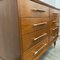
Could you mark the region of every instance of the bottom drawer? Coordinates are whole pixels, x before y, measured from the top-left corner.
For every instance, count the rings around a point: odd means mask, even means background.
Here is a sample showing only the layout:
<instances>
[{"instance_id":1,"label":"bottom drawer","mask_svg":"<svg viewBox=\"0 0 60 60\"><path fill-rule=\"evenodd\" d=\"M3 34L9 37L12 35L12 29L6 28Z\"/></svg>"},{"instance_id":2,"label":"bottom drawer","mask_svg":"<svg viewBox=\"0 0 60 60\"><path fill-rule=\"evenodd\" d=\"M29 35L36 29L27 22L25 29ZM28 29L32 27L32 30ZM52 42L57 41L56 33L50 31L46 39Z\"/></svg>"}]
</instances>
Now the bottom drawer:
<instances>
[{"instance_id":1,"label":"bottom drawer","mask_svg":"<svg viewBox=\"0 0 60 60\"><path fill-rule=\"evenodd\" d=\"M45 40L39 43L30 49L24 52L23 55L23 60L36 60L40 58L38 57L41 57L43 53L47 50L47 47L48 43L47 45L48 38L45 39Z\"/></svg>"},{"instance_id":2,"label":"bottom drawer","mask_svg":"<svg viewBox=\"0 0 60 60\"><path fill-rule=\"evenodd\" d=\"M48 48L46 46L40 53L38 56L33 59L34 60L40 60L42 55L46 52Z\"/></svg>"}]
</instances>

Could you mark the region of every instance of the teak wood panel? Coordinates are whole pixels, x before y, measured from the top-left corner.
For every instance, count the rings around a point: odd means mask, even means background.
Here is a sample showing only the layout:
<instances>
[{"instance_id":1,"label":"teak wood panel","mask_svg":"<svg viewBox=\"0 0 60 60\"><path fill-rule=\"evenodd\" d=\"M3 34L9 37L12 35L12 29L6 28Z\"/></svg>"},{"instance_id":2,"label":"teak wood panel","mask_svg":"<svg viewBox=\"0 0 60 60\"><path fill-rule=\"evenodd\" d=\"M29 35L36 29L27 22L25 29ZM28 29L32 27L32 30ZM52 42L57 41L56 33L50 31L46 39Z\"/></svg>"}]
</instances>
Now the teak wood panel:
<instances>
[{"instance_id":1,"label":"teak wood panel","mask_svg":"<svg viewBox=\"0 0 60 60\"><path fill-rule=\"evenodd\" d=\"M51 8L50 9L50 19L53 18L51 19L57 18L55 19L59 18L59 11L55 9Z\"/></svg>"},{"instance_id":2,"label":"teak wood panel","mask_svg":"<svg viewBox=\"0 0 60 60\"><path fill-rule=\"evenodd\" d=\"M58 26L56 29L52 29L51 32L51 36L56 36L54 35L58 34Z\"/></svg>"},{"instance_id":3,"label":"teak wood panel","mask_svg":"<svg viewBox=\"0 0 60 60\"><path fill-rule=\"evenodd\" d=\"M23 51L25 51L38 43L44 40L46 39L44 38L48 38L47 30L45 29L41 29L43 30L36 31L28 34L22 35L23 47Z\"/></svg>"},{"instance_id":4,"label":"teak wood panel","mask_svg":"<svg viewBox=\"0 0 60 60\"><path fill-rule=\"evenodd\" d=\"M22 29L22 34L25 34L30 33L37 30L43 29L47 27L47 24L49 20L48 18L21 18L21 29L22 27L21 31Z\"/></svg>"},{"instance_id":5,"label":"teak wood panel","mask_svg":"<svg viewBox=\"0 0 60 60\"><path fill-rule=\"evenodd\" d=\"M19 17L36 17L34 18L39 17L49 17L49 8L43 5L41 5L29 0L18 0L18 7Z\"/></svg>"},{"instance_id":6,"label":"teak wood panel","mask_svg":"<svg viewBox=\"0 0 60 60\"><path fill-rule=\"evenodd\" d=\"M42 55L48 50L48 47L44 47L46 48L42 49L42 51L40 51L39 55L32 60L40 60ZM47 44L47 46L48 46L48 45Z\"/></svg>"},{"instance_id":7,"label":"teak wood panel","mask_svg":"<svg viewBox=\"0 0 60 60\"><path fill-rule=\"evenodd\" d=\"M37 37L44 34L45 33L47 33L48 36L48 31L46 26L46 28L38 30L37 32L36 30L36 37Z\"/></svg>"},{"instance_id":8,"label":"teak wood panel","mask_svg":"<svg viewBox=\"0 0 60 60\"><path fill-rule=\"evenodd\" d=\"M59 23L59 11L55 9L51 8L50 9L50 27L49 25L50 29L50 35L49 33L50 37L50 41L52 41L56 39L57 37L54 39L55 36L58 35L58 31L59 27L58 29Z\"/></svg>"},{"instance_id":9,"label":"teak wood panel","mask_svg":"<svg viewBox=\"0 0 60 60\"><path fill-rule=\"evenodd\" d=\"M48 39L46 38L44 41L39 43L30 49L24 52L23 55L23 60L34 60L34 58L36 58L40 53L42 56L44 48L46 49L47 47L46 48Z\"/></svg>"},{"instance_id":10,"label":"teak wood panel","mask_svg":"<svg viewBox=\"0 0 60 60\"><path fill-rule=\"evenodd\" d=\"M58 23L59 15L58 17L59 11L58 10L45 6L31 1L29 0L18 0L17 4L18 2L18 8L19 20L19 24L21 28L20 30L21 30L20 34L21 32L21 40L20 38L21 42L20 40L21 46L21 51L22 49L21 53L22 51L21 56L22 59L20 60L39 60L39 59L43 54L44 53L45 53L48 48L46 47L49 46L48 43L51 44L56 41L55 39L57 38L58 34L58 28L55 28L59 26Z\"/></svg>"},{"instance_id":11,"label":"teak wood panel","mask_svg":"<svg viewBox=\"0 0 60 60\"><path fill-rule=\"evenodd\" d=\"M51 23L51 29L53 29L57 27L58 27L58 22L54 22L56 23Z\"/></svg>"}]
</instances>

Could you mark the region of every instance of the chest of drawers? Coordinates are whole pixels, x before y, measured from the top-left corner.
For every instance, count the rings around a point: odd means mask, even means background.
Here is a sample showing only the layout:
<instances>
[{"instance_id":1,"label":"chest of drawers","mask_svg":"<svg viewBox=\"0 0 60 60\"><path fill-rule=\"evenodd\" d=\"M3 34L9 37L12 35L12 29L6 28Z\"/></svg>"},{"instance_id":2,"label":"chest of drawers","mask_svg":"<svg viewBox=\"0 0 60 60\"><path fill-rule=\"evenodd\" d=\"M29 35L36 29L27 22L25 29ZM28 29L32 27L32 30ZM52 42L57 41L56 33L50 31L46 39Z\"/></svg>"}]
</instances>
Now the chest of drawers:
<instances>
[{"instance_id":1,"label":"chest of drawers","mask_svg":"<svg viewBox=\"0 0 60 60\"><path fill-rule=\"evenodd\" d=\"M32 1L28 0L17 0L17 5L18 3L17 7L18 5L18 13L19 21L18 19L19 25L19 30L20 34L19 32L20 36L20 55L21 53L20 57L21 55L21 60L39 60L39 59L48 49L50 45L56 41L58 34L58 25L59 27L58 23L59 19L59 14L58 16L59 12L58 14L59 10L54 8L53 8L46 4L45 5L37 0Z\"/></svg>"}]
</instances>

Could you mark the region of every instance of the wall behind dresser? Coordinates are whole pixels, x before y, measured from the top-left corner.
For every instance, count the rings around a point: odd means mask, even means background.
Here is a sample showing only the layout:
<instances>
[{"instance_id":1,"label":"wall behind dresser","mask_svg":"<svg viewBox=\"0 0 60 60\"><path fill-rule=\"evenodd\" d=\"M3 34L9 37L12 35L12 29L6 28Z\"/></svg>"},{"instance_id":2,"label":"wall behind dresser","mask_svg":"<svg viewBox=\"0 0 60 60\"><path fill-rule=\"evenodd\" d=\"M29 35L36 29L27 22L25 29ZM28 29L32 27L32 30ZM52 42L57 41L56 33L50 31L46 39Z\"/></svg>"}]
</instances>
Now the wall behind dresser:
<instances>
[{"instance_id":1,"label":"wall behind dresser","mask_svg":"<svg viewBox=\"0 0 60 60\"><path fill-rule=\"evenodd\" d=\"M55 6L58 8L60 8L60 0L55 0Z\"/></svg>"},{"instance_id":2,"label":"wall behind dresser","mask_svg":"<svg viewBox=\"0 0 60 60\"><path fill-rule=\"evenodd\" d=\"M1 0L0 3L0 57L4 58L6 60L18 60L19 58L19 53L20 55L19 50L19 45L18 32L18 21L17 12L16 7L17 9L16 4L16 0Z\"/></svg>"},{"instance_id":3,"label":"wall behind dresser","mask_svg":"<svg viewBox=\"0 0 60 60\"><path fill-rule=\"evenodd\" d=\"M55 6L55 0L40 0L42 1L53 6Z\"/></svg>"}]
</instances>

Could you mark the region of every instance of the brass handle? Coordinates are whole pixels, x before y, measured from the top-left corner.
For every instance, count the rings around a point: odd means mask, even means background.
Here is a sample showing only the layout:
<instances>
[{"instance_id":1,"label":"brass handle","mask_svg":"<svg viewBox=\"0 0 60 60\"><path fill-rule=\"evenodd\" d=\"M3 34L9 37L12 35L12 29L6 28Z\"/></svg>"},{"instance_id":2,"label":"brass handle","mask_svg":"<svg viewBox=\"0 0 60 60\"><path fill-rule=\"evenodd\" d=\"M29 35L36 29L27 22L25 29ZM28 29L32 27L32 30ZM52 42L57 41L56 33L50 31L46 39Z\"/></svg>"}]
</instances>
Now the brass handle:
<instances>
[{"instance_id":1,"label":"brass handle","mask_svg":"<svg viewBox=\"0 0 60 60\"><path fill-rule=\"evenodd\" d=\"M38 54L38 52L42 50L47 44L44 44L39 50L35 51L34 55Z\"/></svg>"},{"instance_id":2,"label":"brass handle","mask_svg":"<svg viewBox=\"0 0 60 60\"><path fill-rule=\"evenodd\" d=\"M56 23L58 21L53 21L53 23Z\"/></svg>"},{"instance_id":3,"label":"brass handle","mask_svg":"<svg viewBox=\"0 0 60 60\"><path fill-rule=\"evenodd\" d=\"M46 22L43 23L33 24L33 26L45 25L48 23Z\"/></svg>"},{"instance_id":4,"label":"brass handle","mask_svg":"<svg viewBox=\"0 0 60 60\"><path fill-rule=\"evenodd\" d=\"M31 11L40 12L46 12L43 10L39 10L35 9Z\"/></svg>"},{"instance_id":5,"label":"brass handle","mask_svg":"<svg viewBox=\"0 0 60 60\"><path fill-rule=\"evenodd\" d=\"M44 36L48 34L46 33L44 33L44 34L34 39L34 41L35 41Z\"/></svg>"},{"instance_id":6,"label":"brass handle","mask_svg":"<svg viewBox=\"0 0 60 60\"><path fill-rule=\"evenodd\" d=\"M58 35L57 33L56 35L51 38L55 39Z\"/></svg>"},{"instance_id":7,"label":"brass handle","mask_svg":"<svg viewBox=\"0 0 60 60\"><path fill-rule=\"evenodd\" d=\"M51 13L57 16L58 15L60 14L57 13Z\"/></svg>"},{"instance_id":8,"label":"brass handle","mask_svg":"<svg viewBox=\"0 0 60 60\"><path fill-rule=\"evenodd\" d=\"M57 27L51 30L55 30L59 27Z\"/></svg>"}]
</instances>

